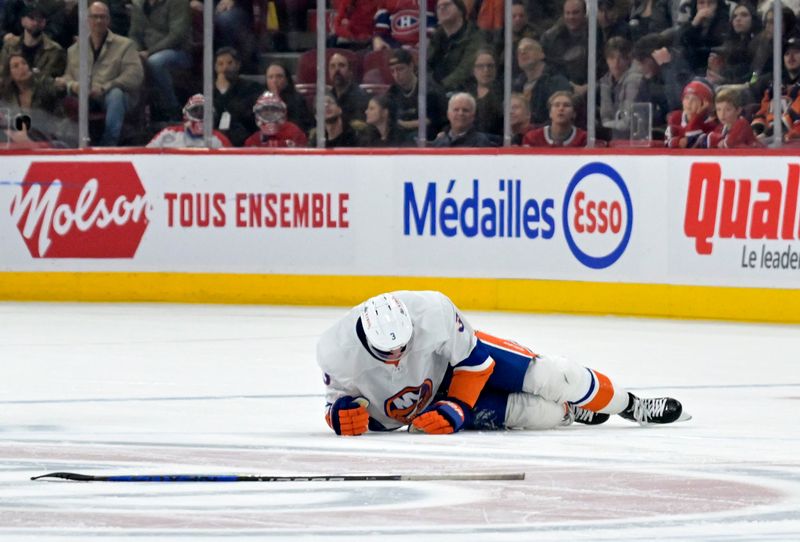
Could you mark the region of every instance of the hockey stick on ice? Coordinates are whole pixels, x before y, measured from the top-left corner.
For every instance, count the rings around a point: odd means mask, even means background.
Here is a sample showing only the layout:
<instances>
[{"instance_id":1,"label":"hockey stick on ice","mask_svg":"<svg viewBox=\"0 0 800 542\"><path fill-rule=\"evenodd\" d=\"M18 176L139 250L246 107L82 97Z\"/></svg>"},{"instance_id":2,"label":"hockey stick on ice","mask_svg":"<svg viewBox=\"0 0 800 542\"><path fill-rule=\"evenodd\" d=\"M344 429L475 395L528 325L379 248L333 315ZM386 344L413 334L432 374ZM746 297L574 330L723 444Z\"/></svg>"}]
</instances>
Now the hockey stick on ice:
<instances>
[{"instance_id":1,"label":"hockey stick on ice","mask_svg":"<svg viewBox=\"0 0 800 542\"><path fill-rule=\"evenodd\" d=\"M469 481L492 480L524 480L526 473L474 473L452 474L420 474L398 475L354 475L288 476L248 475L181 474L129 475L116 475L110 476L94 475L66 472L55 472L33 477L30 480L49 480L56 479L76 481L119 482L295 482L308 481L312 482L331 481L335 482L342 481Z\"/></svg>"}]
</instances>

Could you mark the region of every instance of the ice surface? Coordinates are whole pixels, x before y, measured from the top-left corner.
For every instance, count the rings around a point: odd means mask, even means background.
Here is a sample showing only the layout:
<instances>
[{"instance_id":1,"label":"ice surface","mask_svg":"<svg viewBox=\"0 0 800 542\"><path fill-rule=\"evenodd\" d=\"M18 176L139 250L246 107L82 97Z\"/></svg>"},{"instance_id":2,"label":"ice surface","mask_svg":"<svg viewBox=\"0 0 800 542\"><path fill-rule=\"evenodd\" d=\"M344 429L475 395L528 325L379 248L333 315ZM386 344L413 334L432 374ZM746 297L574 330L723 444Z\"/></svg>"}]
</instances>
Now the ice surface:
<instances>
[{"instance_id":1,"label":"ice surface","mask_svg":"<svg viewBox=\"0 0 800 542\"><path fill-rule=\"evenodd\" d=\"M413 435L403 432L337 438L323 422L322 378L314 362L315 339L344 309L330 308L85 304L0 304L0 540L306 540L514 540L800 540L800 326L467 312L473 326L551 354L562 354L593 367L643 395L670 394L680 399L695 419L678 425L641 428L617 417L598 427L576 425L552 431L475 432L444 436ZM472 472L526 472L526 481L434 482L343 482L152 484L32 482L29 477L51 471L74 471L91 474L228 473L288 475L341 474L426 474Z\"/></svg>"}]
</instances>

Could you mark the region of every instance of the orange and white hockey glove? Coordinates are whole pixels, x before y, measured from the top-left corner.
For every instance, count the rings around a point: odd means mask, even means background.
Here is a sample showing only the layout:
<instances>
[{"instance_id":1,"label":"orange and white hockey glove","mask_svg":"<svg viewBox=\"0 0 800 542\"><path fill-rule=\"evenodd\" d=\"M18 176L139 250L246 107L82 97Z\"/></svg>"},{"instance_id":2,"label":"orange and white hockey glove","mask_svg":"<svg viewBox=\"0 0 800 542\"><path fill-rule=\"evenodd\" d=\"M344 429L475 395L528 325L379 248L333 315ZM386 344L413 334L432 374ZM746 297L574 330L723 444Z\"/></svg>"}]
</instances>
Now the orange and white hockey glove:
<instances>
[{"instance_id":1,"label":"orange and white hockey glove","mask_svg":"<svg viewBox=\"0 0 800 542\"><path fill-rule=\"evenodd\" d=\"M467 406L459 401L449 399L436 402L432 404L413 420L412 424L409 428L409 432L422 432L430 434L450 434L458 431L464 426L466 416L468 413Z\"/></svg>"},{"instance_id":2,"label":"orange and white hockey glove","mask_svg":"<svg viewBox=\"0 0 800 542\"><path fill-rule=\"evenodd\" d=\"M334 430L337 435L354 436L365 433L368 429L369 417L366 408L370 403L366 398L362 397L343 396L330 405L326 414L326 420L329 426Z\"/></svg>"}]
</instances>

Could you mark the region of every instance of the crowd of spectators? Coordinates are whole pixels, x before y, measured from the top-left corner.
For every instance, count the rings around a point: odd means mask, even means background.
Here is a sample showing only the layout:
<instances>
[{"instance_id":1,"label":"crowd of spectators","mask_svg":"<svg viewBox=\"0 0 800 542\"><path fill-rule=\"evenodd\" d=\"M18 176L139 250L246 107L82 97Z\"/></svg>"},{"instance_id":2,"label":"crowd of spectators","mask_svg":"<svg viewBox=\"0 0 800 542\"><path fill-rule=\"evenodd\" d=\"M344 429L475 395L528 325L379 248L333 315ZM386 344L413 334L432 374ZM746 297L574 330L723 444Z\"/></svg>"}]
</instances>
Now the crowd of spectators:
<instances>
[{"instance_id":1,"label":"crowd of spectators","mask_svg":"<svg viewBox=\"0 0 800 542\"><path fill-rule=\"evenodd\" d=\"M427 147L486 147L503 145L504 113L508 109L512 146L586 146L589 30L586 0L513 0L511 4L512 63L505 66L504 2L500 0L329 0L324 117L326 147L419 146L419 63L426 63L424 134ZM800 141L800 26L795 27L800 1L785 0L778 34L783 46L781 94L785 109L776 115L772 108L773 1L769 0L597 0L596 145L661 145L673 148L761 146L772 142L776 117L781 120L783 142ZM0 0L0 138L15 144L77 145L78 95L88 91L92 145L204 146L201 48L203 0L88 0L90 89L80 89L77 0ZM312 33L314 1L204 0L214 2L213 147L315 147L319 138L314 111L315 84L298 84L298 64L309 46L277 59L268 53L287 50L281 19ZM421 24L428 37L427 58L418 58ZM510 70L512 98L505 104L503 80ZM258 40L260 34L276 33L272 40Z\"/></svg>"}]
</instances>

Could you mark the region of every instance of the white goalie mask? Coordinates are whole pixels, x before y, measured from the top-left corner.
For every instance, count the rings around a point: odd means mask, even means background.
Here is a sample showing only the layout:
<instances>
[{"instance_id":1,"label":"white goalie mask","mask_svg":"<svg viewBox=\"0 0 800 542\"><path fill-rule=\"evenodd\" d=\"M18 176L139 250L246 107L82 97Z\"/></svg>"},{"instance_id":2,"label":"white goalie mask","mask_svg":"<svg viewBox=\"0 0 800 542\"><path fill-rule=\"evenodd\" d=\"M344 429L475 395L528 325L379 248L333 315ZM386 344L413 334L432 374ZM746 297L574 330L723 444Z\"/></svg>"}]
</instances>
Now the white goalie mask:
<instances>
[{"instance_id":1,"label":"white goalie mask","mask_svg":"<svg viewBox=\"0 0 800 542\"><path fill-rule=\"evenodd\" d=\"M373 356L387 363L397 363L405 352L413 332L413 325L407 307L401 300L390 294L382 294L367 300L362 306L360 319L365 335L368 348Z\"/></svg>"},{"instance_id":2,"label":"white goalie mask","mask_svg":"<svg viewBox=\"0 0 800 542\"><path fill-rule=\"evenodd\" d=\"M270 92L265 92L257 100L253 108L253 112L255 116L255 120L261 132L267 135L275 135L286 121L287 113L287 109L285 103L276 95Z\"/></svg>"},{"instance_id":3,"label":"white goalie mask","mask_svg":"<svg viewBox=\"0 0 800 542\"><path fill-rule=\"evenodd\" d=\"M203 132L204 98L203 94L195 94L189 98L183 109L183 121L185 129L192 135L196 137L202 136Z\"/></svg>"}]
</instances>

